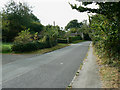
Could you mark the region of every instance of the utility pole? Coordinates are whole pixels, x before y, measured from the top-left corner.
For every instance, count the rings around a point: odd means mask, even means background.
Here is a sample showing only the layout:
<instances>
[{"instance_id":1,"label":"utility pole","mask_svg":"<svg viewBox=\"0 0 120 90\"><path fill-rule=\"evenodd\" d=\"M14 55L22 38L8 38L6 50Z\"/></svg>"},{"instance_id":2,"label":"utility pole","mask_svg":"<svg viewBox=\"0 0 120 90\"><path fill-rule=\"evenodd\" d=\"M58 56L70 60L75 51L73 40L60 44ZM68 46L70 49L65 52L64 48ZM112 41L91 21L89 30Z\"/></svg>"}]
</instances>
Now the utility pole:
<instances>
[{"instance_id":1,"label":"utility pole","mask_svg":"<svg viewBox=\"0 0 120 90\"><path fill-rule=\"evenodd\" d=\"M53 25L55 26L55 21L53 21Z\"/></svg>"}]
</instances>

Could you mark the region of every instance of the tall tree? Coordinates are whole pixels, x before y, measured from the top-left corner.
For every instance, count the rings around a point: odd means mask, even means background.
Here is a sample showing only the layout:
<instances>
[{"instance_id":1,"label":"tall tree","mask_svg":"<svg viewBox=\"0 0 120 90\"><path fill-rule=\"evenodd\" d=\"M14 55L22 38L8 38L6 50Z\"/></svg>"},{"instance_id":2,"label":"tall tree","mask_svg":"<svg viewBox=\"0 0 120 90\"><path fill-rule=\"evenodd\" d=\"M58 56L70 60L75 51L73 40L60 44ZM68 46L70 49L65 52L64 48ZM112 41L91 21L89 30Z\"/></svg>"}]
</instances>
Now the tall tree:
<instances>
[{"instance_id":1,"label":"tall tree","mask_svg":"<svg viewBox=\"0 0 120 90\"><path fill-rule=\"evenodd\" d=\"M82 23L79 23L78 20L74 19L75 20L71 20L65 27L66 31L67 30L71 28L80 28L82 25Z\"/></svg>"},{"instance_id":2,"label":"tall tree","mask_svg":"<svg viewBox=\"0 0 120 90\"><path fill-rule=\"evenodd\" d=\"M86 6L90 4L92 4L92 2L82 2L83 6L77 6L76 4L74 5L70 4L73 10L74 9L75 9L79 11L80 12L88 12L97 13L96 15L89 17L90 25L89 24L90 31L89 33L93 41L94 46L95 44L96 49L98 52L100 56L110 58L106 61L104 61L105 63L110 64L115 66L119 66L118 63L120 63L120 43L119 45L120 39L120 8L119 10L120 5L120 1L118 2L96 2L97 5L99 5L99 8L95 9L93 9L85 7Z\"/></svg>"},{"instance_id":3,"label":"tall tree","mask_svg":"<svg viewBox=\"0 0 120 90\"><path fill-rule=\"evenodd\" d=\"M5 6L2 11L2 27L3 25L2 30L3 35L2 33L3 39L2 37L3 41L13 41L14 37L16 37L20 31L26 29L27 27L28 29L31 24L31 22L39 22L39 21L36 16L32 13L31 7L29 6L25 3L20 3L22 2L17 3L14 1L12 0L8 2Z\"/></svg>"},{"instance_id":4,"label":"tall tree","mask_svg":"<svg viewBox=\"0 0 120 90\"><path fill-rule=\"evenodd\" d=\"M93 9L85 7L84 6L86 6L93 3L94 2L83 2L83 4L82 2L83 6L78 6L76 4L74 5L70 4L73 10L74 9L75 9L79 11L80 12L89 12L96 13L104 15L108 18L111 19L115 19L115 15L117 18L117 20L119 16L120 18L120 11L119 6L120 8L120 2L96 2L97 5L99 5L99 8L95 9Z\"/></svg>"},{"instance_id":5,"label":"tall tree","mask_svg":"<svg viewBox=\"0 0 120 90\"><path fill-rule=\"evenodd\" d=\"M86 6L93 3L94 2L82 2L82 5L84 6L77 6L76 4L74 5L70 4L73 10L74 9L75 9L80 12L86 12L90 13L90 12L104 15L105 16L110 20L110 22L114 21L118 22L116 23L116 27L118 27L119 29L119 35L120 37L120 8L119 10L120 6L120 1L118 2L96 2L96 4L100 7L96 9L95 9L84 7Z\"/></svg>"}]
</instances>

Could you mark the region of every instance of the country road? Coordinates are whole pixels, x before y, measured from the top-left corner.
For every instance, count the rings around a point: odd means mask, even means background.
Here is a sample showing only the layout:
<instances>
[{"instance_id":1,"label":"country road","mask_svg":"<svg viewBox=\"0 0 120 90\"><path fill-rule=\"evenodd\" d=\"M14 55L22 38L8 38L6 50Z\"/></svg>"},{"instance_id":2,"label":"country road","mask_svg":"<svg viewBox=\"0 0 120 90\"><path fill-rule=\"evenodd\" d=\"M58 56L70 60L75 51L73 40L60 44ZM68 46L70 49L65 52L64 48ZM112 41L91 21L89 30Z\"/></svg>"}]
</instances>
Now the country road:
<instances>
[{"instance_id":1,"label":"country road","mask_svg":"<svg viewBox=\"0 0 120 90\"><path fill-rule=\"evenodd\" d=\"M11 63L9 60L5 60L4 56L5 57L8 57L4 55L3 56L4 63L2 67L2 80L3 78L2 84L2 88L64 88L68 86L72 80L76 73L80 65L85 57L89 47L90 41L86 41L86 42L79 43L77 44L73 44L70 46L48 53L41 55L34 55L30 57L27 57L23 58L23 57L13 60L10 57L11 61Z\"/></svg>"}]
</instances>

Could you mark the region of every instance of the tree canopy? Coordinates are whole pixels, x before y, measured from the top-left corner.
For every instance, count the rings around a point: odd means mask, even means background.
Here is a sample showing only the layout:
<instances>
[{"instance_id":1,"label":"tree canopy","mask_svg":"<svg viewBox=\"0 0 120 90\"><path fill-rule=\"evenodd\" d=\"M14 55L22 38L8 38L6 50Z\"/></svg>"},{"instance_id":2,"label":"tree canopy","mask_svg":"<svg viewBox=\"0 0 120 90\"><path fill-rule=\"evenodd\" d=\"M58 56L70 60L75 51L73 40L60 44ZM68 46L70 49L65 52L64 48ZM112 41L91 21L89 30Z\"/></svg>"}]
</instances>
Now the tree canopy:
<instances>
[{"instance_id":1,"label":"tree canopy","mask_svg":"<svg viewBox=\"0 0 120 90\"><path fill-rule=\"evenodd\" d=\"M94 2L84 2L82 3L84 6L77 6L76 4L74 5L70 4L73 10L74 9L75 9L79 11L80 12L89 12L96 13L104 15L108 18L110 19L114 19L116 17L114 16L119 17L120 17L120 11L119 6L120 8L120 2L96 2L97 5L99 5L99 8L95 9L90 9L92 8L83 7L86 6L93 3Z\"/></svg>"},{"instance_id":2,"label":"tree canopy","mask_svg":"<svg viewBox=\"0 0 120 90\"><path fill-rule=\"evenodd\" d=\"M79 23L78 20L74 19L75 20L71 20L65 27L66 31L67 30L71 28L80 28L82 25L82 23Z\"/></svg>"},{"instance_id":3,"label":"tree canopy","mask_svg":"<svg viewBox=\"0 0 120 90\"><path fill-rule=\"evenodd\" d=\"M31 28L31 30L33 30L33 28L34 28L35 31L41 31L42 28L43 26L40 23L39 19L32 13L31 7L29 6L26 3L21 3L21 2L17 3L15 1L12 0L7 3L3 9L2 12L1 12L2 14L1 15L2 15L2 32L3 34L2 35L3 37L2 39L3 39L3 41L6 41L9 42L14 40L14 37L16 37L20 31L21 32L22 30L25 30L26 28ZM32 25L33 27L31 27ZM33 24L34 24L34 27ZM37 28L37 30L36 29Z\"/></svg>"},{"instance_id":4,"label":"tree canopy","mask_svg":"<svg viewBox=\"0 0 120 90\"><path fill-rule=\"evenodd\" d=\"M70 4L73 10L74 9L75 9L80 12L86 12L91 13L89 12L96 13L96 15L90 16L89 17L89 22L90 22L89 26L89 30L88 34L89 34L97 51L99 56L102 57L107 58L105 57L109 58L104 61L105 64L109 64L115 66L120 66L118 65L120 62L120 43L119 45L120 39L120 11L119 6L120 8L120 2L96 2L97 5L99 5L99 8L95 9L90 8L86 7L84 6L86 6L93 3L94 2L84 2L83 1L82 6L77 6L76 4L74 5Z\"/></svg>"}]
</instances>

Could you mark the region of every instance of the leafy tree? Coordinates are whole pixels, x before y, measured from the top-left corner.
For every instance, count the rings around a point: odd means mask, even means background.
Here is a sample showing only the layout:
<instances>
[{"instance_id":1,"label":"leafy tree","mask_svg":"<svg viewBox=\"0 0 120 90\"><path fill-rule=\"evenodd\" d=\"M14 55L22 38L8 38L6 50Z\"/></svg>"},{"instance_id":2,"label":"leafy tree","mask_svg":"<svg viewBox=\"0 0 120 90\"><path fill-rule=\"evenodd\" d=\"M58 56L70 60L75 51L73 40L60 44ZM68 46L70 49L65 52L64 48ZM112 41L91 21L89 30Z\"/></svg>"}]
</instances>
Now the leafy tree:
<instances>
[{"instance_id":1,"label":"leafy tree","mask_svg":"<svg viewBox=\"0 0 120 90\"><path fill-rule=\"evenodd\" d=\"M106 3L100 2L96 2L97 5L99 5L99 8L95 9L93 9L85 7L83 7L89 5L87 4L92 4L92 2L86 2L82 3L83 5L84 6L79 6L70 4L72 8L78 10L80 12L87 12L98 13L95 15L90 17L89 15L89 19L90 22L89 29L90 27L89 31L89 35L91 36L93 43L94 44L99 55L99 56L103 57L108 58L108 60L106 59L103 61L106 65L106 63L114 66L119 66L120 60L120 43L119 45L120 39L120 11L119 6L120 8L120 2L104 2Z\"/></svg>"},{"instance_id":2,"label":"leafy tree","mask_svg":"<svg viewBox=\"0 0 120 90\"><path fill-rule=\"evenodd\" d=\"M40 32L45 29L44 28L44 27L41 23L37 22L31 22L29 26L28 27L30 28L30 32Z\"/></svg>"},{"instance_id":3,"label":"leafy tree","mask_svg":"<svg viewBox=\"0 0 120 90\"><path fill-rule=\"evenodd\" d=\"M94 2L85 2L81 3L84 5L82 6L77 6L76 4L74 5L70 4L73 10L74 9L75 9L80 12L86 12L90 13L90 12L104 15L105 16L110 20L110 22L114 21L118 22L116 23L116 27L118 27L119 29L120 30L120 9L119 10L120 5L120 1L118 2L96 2L97 5L99 5L99 8L95 9L93 9L85 7L83 6L86 6L93 3ZM119 30L119 35L120 37L120 32Z\"/></svg>"},{"instance_id":4,"label":"leafy tree","mask_svg":"<svg viewBox=\"0 0 120 90\"><path fill-rule=\"evenodd\" d=\"M59 28L60 30L59 26L57 26L47 25L45 28L44 32L43 37L44 40L42 40L48 44L48 47L51 47L57 44L57 38L59 33L58 32Z\"/></svg>"},{"instance_id":5,"label":"leafy tree","mask_svg":"<svg viewBox=\"0 0 120 90\"><path fill-rule=\"evenodd\" d=\"M74 28L70 28L70 32L73 33L75 33L79 30L75 28Z\"/></svg>"},{"instance_id":6,"label":"leafy tree","mask_svg":"<svg viewBox=\"0 0 120 90\"><path fill-rule=\"evenodd\" d=\"M74 19L76 20L71 20L65 27L66 31L67 30L71 28L80 28L82 25L82 23L78 23L78 20Z\"/></svg>"},{"instance_id":7,"label":"leafy tree","mask_svg":"<svg viewBox=\"0 0 120 90\"><path fill-rule=\"evenodd\" d=\"M65 38L65 36L66 32L63 30L58 30L58 34L59 32L58 37L59 38Z\"/></svg>"},{"instance_id":8,"label":"leafy tree","mask_svg":"<svg viewBox=\"0 0 120 90\"><path fill-rule=\"evenodd\" d=\"M74 5L70 4L73 10L74 9L75 9L79 11L80 12L86 12L84 11L89 12L96 13L104 15L108 18L113 20L115 17L116 15L117 19L120 17L120 12L119 8L120 6L120 2L96 2L97 5L99 5L99 8L95 9L90 9L92 8L83 7L86 6L93 3L94 2L84 2L82 3L84 6L78 6L76 4Z\"/></svg>"},{"instance_id":9,"label":"leafy tree","mask_svg":"<svg viewBox=\"0 0 120 90\"><path fill-rule=\"evenodd\" d=\"M34 23L31 22L40 22L38 18L37 20L37 17L33 15L35 14L32 13L31 7L30 7L25 3L21 3L19 2L18 4L12 0L6 4L2 11L2 27L3 25L2 30L3 35L2 33L3 39L2 37L3 41L9 42L13 41L16 36L17 36L20 31L21 33L21 30L28 28ZM37 23L36 25L35 23L36 27L38 27ZM30 30L33 30L34 26L33 28ZM40 26L41 28L41 25Z\"/></svg>"}]
</instances>

